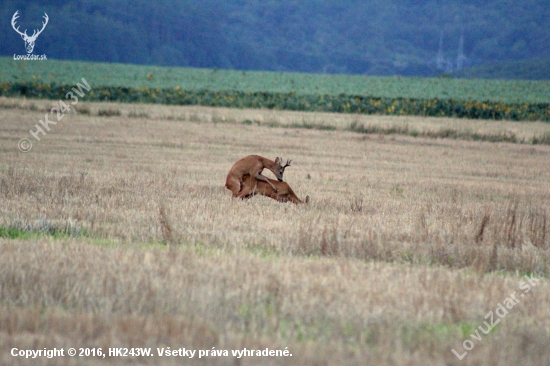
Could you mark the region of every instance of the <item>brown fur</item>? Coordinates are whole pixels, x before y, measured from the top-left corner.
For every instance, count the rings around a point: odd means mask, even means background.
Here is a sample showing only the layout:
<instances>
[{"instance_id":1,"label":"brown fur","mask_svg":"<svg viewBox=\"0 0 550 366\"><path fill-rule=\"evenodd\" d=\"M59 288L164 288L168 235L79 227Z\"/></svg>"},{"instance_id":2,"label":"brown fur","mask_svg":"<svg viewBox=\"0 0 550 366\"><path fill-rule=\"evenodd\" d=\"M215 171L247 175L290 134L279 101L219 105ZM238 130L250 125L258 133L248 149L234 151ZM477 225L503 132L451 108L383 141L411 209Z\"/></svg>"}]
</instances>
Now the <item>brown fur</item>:
<instances>
[{"instance_id":1,"label":"brown fur","mask_svg":"<svg viewBox=\"0 0 550 366\"><path fill-rule=\"evenodd\" d=\"M243 182L243 177L246 175L253 177L258 181L262 181L271 186L273 190L277 191L277 189L272 182L276 182L274 180L270 180L261 174L264 168L266 168L272 171L281 183L283 180L283 174L286 167L290 165L290 159L284 167L282 164L282 159L278 157L274 161L258 155L249 155L237 161L232 167L227 175L225 187L233 192L233 197L242 198Z\"/></svg>"},{"instance_id":2,"label":"brown fur","mask_svg":"<svg viewBox=\"0 0 550 366\"><path fill-rule=\"evenodd\" d=\"M277 191L274 190L268 183L261 181L255 179L249 175L243 176L243 188L240 196L247 199L257 194L260 194L278 201L279 202L291 202L296 204L309 203L309 196L306 196L305 201L301 201L286 182L280 182L267 178L271 183L277 187Z\"/></svg>"}]
</instances>

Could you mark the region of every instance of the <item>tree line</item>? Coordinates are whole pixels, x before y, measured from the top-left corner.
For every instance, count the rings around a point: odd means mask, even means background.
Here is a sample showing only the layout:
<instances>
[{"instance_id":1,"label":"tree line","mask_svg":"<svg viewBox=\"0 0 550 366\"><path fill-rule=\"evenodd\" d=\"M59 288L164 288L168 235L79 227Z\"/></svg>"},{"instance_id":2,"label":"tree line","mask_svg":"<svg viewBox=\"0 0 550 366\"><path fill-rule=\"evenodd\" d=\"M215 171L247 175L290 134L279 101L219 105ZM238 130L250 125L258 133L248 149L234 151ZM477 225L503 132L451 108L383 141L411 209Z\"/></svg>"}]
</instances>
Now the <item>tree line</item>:
<instances>
[{"instance_id":1,"label":"tree line","mask_svg":"<svg viewBox=\"0 0 550 366\"><path fill-rule=\"evenodd\" d=\"M515 1L503 0L488 2L477 0L430 0L423 2L408 0L343 0L338 2L326 0L205 0L200 2L185 0L163 0L155 1L85 0L76 2L64 0L28 1L5 0L0 12L0 55L24 54L25 50L20 36L12 30L10 22L14 12L19 11L18 25L30 33L41 26L43 12L49 13L49 23L36 42L35 54L46 54L49 58L171 66L186 66L231 69L386 75L432 76L476 65L549 57L550 8L542 2L534 0Z\"/></svg>"}]
</instances>

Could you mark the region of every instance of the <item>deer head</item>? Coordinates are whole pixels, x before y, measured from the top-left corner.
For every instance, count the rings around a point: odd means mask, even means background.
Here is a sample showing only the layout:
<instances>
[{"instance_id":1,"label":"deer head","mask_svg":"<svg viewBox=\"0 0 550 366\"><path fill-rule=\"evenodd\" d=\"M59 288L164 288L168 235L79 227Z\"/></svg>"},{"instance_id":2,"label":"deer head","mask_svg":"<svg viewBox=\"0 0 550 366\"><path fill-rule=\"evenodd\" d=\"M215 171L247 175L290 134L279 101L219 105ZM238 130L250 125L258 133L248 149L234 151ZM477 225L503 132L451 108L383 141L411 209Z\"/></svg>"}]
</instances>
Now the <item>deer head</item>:
<instances>
[{"instance_id":1,"label":"deer head","mask_svg":"<svg viewBox=\"0 0 550 366\"><path fill-rule=\"evenodd\" d=\"M283 181L283 174L286 167L289 166L292 160L287 160L286 164L283 167L282 163L282 159L278 157L277 156L275 160L276 166L274 172L278 180L281 182Z\"/></svg>"},{"instance_id":2,"label":"deer head","mask_svg":"<svg viewBox=\"0 0 550 366\"><path fill-rule=\"evenodd\" d=\"M26 30L23 32L19 31L19 27L16 28L16 19L19 18L18 11L16 11L12 17L11 24L14 30L19 34L20 34L25 43L25 47L28 54L32 53L34 48L35 42L37 38L45 28L48 22L49 18L47 14L45 13L42 29L38 30L34 30L33 34L30 36L27 35Z\"/></svg>"}]
</instances>

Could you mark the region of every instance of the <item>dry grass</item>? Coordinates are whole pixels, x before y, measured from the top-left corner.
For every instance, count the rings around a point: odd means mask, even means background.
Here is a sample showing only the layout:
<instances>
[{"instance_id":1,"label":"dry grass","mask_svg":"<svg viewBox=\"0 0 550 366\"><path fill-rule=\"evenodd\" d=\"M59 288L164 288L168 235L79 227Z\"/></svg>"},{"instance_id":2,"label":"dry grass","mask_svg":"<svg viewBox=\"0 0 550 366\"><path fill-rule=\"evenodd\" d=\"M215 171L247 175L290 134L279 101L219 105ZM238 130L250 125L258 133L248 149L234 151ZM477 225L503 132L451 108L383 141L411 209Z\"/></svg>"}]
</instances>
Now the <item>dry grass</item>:
<instances>
[{"instance_id":1,"label":"dry grass","mask_svg":"<svg viewBox=\"0 0 550 366\"><path fill-rule=\"evenodd\" d=\"M0 109L3 122L0 143L0 227L19 239L0 239L0 362L26 364L9 356L10 347L180 347L210 349L291 348L293 358L244 359L241 364L450 364L548 364L550 332L550 290L543 279L501 323L460 362L452 353L483 320L483 316L516 290L524 272L546 278L550 272L550 179L548 146L360 134L351 132L263 127L272 118L289 125L306 118L322 126L352 123L359 117L374 123L438 124L443 120L346 116L280 112L108 104L78 104L87 113L68 114L26 154L17 151L17 143L43 116L52 101L1 100L14 107ZM293 159L294 165L285 172L285 179L300 198L310 195L313 203L306 206L283 205L262 196L246 202L233 202L223 186L228 169L237 158L253 153ZM526 136L548 132L548 125L444 120L459 128L505 130L513 124ZM53 359L50 364L106 364L110 359ZM149 358L133 361L154 364L182 363L180 359ZM209 364L234 364L233 358L210 359ZM121 112L102 116L100 110Z\"/></svg>"},{"instance_id":2,"label":"dry grass","mask_svg":"<svg viewBox=\"0 0 550 366\"><path fill-rule=\"evenodd\" d=\"M85 346L92 347L184 347L197 349L288 348L294 353L291 359L267 360L261 364L359 364L372 363L427 364L460 364L450 350L459 348L472 329L482 324L484 315L518 288L519 280L513 277L479 276L470 273L445 269L363 262L339 258L317 260L292 257L263 259L245 251L201 255L194 251L128 247L106 248L76 240L50 240L46 239L31 241L2 241L1 276L3 305L0 314L0 336L3 360L9 364L8 350L12 347L25 348ZM546 282L533 288L531 292L462 363L499 365L508 362L542 364L547 357L550 293ZM231 364L233 359L210 359L210 363ZM248 359L243 364L259 364L258 359ZM158 364L159 358L141 361Z\"/></svg>"},{"instance_id":3,"label":"dry grass","mask_svg":"<svg viewBox=\"0 0 550 366\"><path fill-rule=\"evenodd\" d=\"M146 104L94 103L79 102L72 112L76 114L111 117L116 116L123 116L132 118L161 119L180 121L241 124L272 127L287 127L304 129L339 130L381 135L406 135L415 137L442 138L485 141L499 141L529 144L543 144L550 145L550 124L543 122L525 122L439 118L426 118L414 116L389 116L281 111L273 110L246 110L192 106L185 107L171 106L162 106ZM52 100L17 99L1 97L0 108L5 109L11 108L47 112L54 105Z\"/></svg>"}]
</instances>

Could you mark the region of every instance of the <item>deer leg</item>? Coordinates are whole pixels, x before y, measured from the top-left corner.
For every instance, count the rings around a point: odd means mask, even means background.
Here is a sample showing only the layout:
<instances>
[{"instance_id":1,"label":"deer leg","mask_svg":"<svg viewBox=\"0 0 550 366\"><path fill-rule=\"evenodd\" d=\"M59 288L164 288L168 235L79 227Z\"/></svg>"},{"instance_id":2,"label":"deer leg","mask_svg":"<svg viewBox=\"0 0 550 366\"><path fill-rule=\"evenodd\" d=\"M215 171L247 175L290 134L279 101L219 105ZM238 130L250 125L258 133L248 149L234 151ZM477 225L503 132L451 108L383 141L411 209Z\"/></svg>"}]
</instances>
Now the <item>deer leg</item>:
<instances>
[{"instance_id":1,"label":"deer leg","mask_svg":"<svg viewBox=\"0 0 550 366\"><path fill-rule=\"evenodd\" d=\"M278 189L264 176L259 173L256 173L254 176L255 179L266 182L273 188L274 192L278 192Z\"/></svg>"},{"instance_id":2,"label":"deer leg","mask_svg":"<svg viewBox=\"0 0 550 366\"><path fill-rule=\"evenodd\" d=\"M240 193L234 197L244 199L248 199L259 193L257 190L257 184L256 184L252 187L250 183L250 181L248 184L244 185Z\"/></svg>"},{"instance_id":3,"label":"deer leg","mask_svg":"<svg viewBox=\"0 0 550 366\"><path fill-rule=\"evenodd\" d=\"M240 179L239 180L239 192L241 192L244 188L244 186L242 178Z\"/></svg>"},{"instance_id":4,"label":"deer leg","mask_svg":"<svg viewBox=\"0 0 550 366\"><path fill-rule=\"evenodd\" d=\"M249 187L245 186L244 185L240 192L237 192L239 193L235 195L235 197L240 198L249 198L250 192L251 194Z\"/></svg>"},{"instance_id":5,"label":"deer leg","mask_svg":"<svg viewBox=\"0 0 550 366\"><path fill-rule=\"evenodd\" d=\"M240 198L242 199L247 198L247 199L253 196L258 192L256 192L257 186L257 181L251 176L245 177L247 176L243 177L241 185L241 189L234 197ZM248 179L243 179L246 177Z\"/></svg>"},{"instance_id":6,"label":"deer leg","mask_svg":"<svg viewBox=\"0 0 550 366\"><path fill-rule=\"evenodd\" d=\"M243 187L242 181L234 177L232 177L227 179L225 187L230 190L233 194L233 197L237 197L237 196L242 189Z\"/></svg>"}]
</instances>

